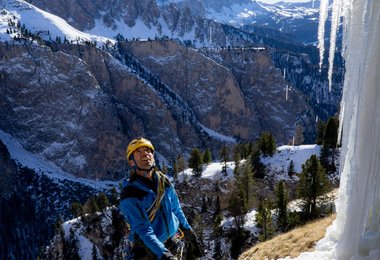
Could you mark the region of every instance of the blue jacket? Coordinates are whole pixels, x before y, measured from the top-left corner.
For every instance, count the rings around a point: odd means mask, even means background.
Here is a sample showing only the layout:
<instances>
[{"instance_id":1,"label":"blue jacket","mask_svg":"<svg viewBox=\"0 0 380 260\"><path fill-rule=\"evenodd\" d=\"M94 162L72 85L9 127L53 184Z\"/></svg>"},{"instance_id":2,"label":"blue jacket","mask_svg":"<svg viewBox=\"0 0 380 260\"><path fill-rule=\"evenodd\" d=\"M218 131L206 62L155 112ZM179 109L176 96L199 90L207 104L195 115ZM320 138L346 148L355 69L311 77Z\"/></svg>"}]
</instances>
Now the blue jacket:
<instances>
[{"instance_id":1,"label":"blue jacket","mask_svg":"<svg viewBox=\"0 0 380 260\"><path fill-rule=\"evenodd\" d=\"M131 180L127 181L123 189L119 208L125 217L131 228L129 238L132 242L136 235L141 239L148 248L160 258L167 250L164 245L164 243L168 238L173 236L178 230L180 223L182 228L187 229L191 228L181 208L178 197L172 185L169 183L165 185L165 193L161 202L161 206L157 212L152 222L149 221L148 213L147 210L152 204L156 197L156 193L145 183L139 178L132 178ZM154 179L155 190L157 187L157 178L156 173L153 173Z\"/></svg>"}]
</instances>

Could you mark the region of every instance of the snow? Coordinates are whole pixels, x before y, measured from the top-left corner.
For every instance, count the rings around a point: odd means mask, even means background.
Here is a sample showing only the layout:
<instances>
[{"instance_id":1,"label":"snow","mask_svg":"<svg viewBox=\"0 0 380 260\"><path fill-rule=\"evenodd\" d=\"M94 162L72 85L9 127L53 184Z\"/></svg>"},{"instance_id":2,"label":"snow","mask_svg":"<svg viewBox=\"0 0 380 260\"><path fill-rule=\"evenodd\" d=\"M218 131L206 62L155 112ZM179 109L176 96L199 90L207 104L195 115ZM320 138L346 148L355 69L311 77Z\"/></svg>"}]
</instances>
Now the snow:
<instances>
[{"instance_id":1,"label":"snow","mask_svg":"<svg viewBox=\"0 0 380 260\"><path fill-rule=\"evenodd\" d=\"M227 136L226 136L204 126L205 125L200 124L200 125L204 131L206 131L209 136L215 139L223 141L230 143L236 143L236 142L235 138Z\"/></svg>"},{"instance_id":2,"label":"snow","mask_svg":"<svg viewBox=\"0 0 380 260\"><path fill-rule=\"evenodd\" d=\"M237 26L241 26L247 23L255 23L255 17L265 14L267 12L274 13L278 16L286 17L301 18L306 15L312 15L319 11L315 8L296 7L292 7L283 5L280 4L289 3L297 3L312 2L310 1L305 0L301 1L261 1L244 4L240 3L233 3L231 6L222 8L222 11L216 11L212 9L207 9L207 18L224 23L232 24Z\"/></svg>"},{"instance_id":3,"label":"snow","mask_svg":"<svg viewBox=\"0 0 380 260\"><path fill-rule=\"evenodd\" d=\"M252 210L246 215L245 219L244 228L249 231L253 234L258 235L259 233L259 229L256 224L256 216L257 212L256 210Z\"/></svg>"},{"instance_id":4,"label":"snow","mask_svg":"<svg viewBox=\"0 0 380 260\"><path fill-rule=\"evenodd\" d=\"M290 180L290 178L287 174L288 167L291 160L294 162L294 168L297 173L300 173L302 170L302 165L313 155L319 156L320 146L316 145L311 145L289 146L279 146L277 150L272 157L262 157L261 160L266 166L272 176L276 181L283 180ZM213 162L203 167L203 171L201 177L204 178L213 180L216 179L222 179L227 180L233 178L233 173L235 166L234 162L230 161L231 162L227 162L227 173L225 174L222 173L222 166L223 166L221 162ZM178 176L178 180L183 181L186 176L191 176L193 175L191 167L182 172ZM298 177L293 177L295 181ZM244 163L243 159L240 163Z\"/></svg>"},{"instance_id":5,"label":"snow","mask_svg":"<svg viewBox=\"0 0 380 260\"><path fill-rule=\"evenodd\" d=\"M287 173L290 162L293 161L294 165L294 169L296 173L301 173L302 169L302 165L313 155L319 156L320 150L320 146L313 144L315 145L311 145L289 146L287 145L278 147L276 153L271 157L266 157L262 158L262 162L265 164L271 175L275 174L274 178L277 180L288 180L289 178ZM296 176L294 178L298 179Z\"/></svg>"},{"instance_id":6,"label":"snow","mask_svg":"<svg viewBox=\"0 0 380 260\"><path fill-rule=\"evenodd\" d=\"M222 173L222 163L218 162L214 162L204 166L201 178L212 179L210 180L219 179L233 179L234 162L227 162L227 174ZM186 178L190 176L193 176L193 172L191 168L188 168L178 174L178 181L182 181Z\"/></svg>"},{"instance_id":7,"label":"snow","mask_svg":"<svg viewBox=\"0 0 380 260\"><path fill-rule=\"evenodd\" d=\"M5 0L3 4L4 8L0 17L0 40L10 40L10 35L6 34L6 29L9 29L8 20L11 18L16 17L16 24L18 20L21 25L27 25L27 29L47 40L50 39L54 40L59 36L63 42L64 36L70 41L80 42L87 41L96 42L99 46L109 41L112 43L116 42L111 38L85 33L78 30L69 25L66 21L59 17L44 11L22 0Z\"/></svg>"},{"instance_id":8,"label":"snow","mask_svg":"<svg viewBox=\"0 0 380 260\"><path fill-rule=\"evenodd\" d=\"M83 235L84 231L83 229L83 225L81 223L80 218L76 218L65 222L63 223L63 227L65 235L65 239L70 239L70 229L75 230L75 236L78 240L78 253L80 257L81 260L92 260L93 258L92 252L94 244L87 238ZM72 226L75 226L73 225L81 227L77 229L76 229Z\"/></svg>"}]
</instances>

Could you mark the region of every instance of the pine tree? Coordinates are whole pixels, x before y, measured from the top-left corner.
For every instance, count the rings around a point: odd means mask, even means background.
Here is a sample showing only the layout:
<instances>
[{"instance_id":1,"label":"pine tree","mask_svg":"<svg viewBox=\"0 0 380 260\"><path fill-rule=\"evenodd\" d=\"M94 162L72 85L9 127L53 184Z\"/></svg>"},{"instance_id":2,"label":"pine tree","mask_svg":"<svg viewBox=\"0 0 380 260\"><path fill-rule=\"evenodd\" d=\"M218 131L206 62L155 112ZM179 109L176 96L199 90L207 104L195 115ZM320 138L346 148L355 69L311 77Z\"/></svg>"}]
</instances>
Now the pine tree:
<instances>
[{"instance_id":1,"label":"pine tree","mask_svg":"<svg viewBox=\"0 0 380 260\"><path fill-rule=\"evenodd\" d=\"M298 195L302 201L303 213L306 219L313 219L318 216L317 199L322 200L324 195L328 189L327 185L328 181L325 174L325 170L319 161L316 155L312 155L305 163L302 167L302 172L300 175L300 179L298 189Z\"/></svg>"},{"instance_id":2,"label":"pine tree","mask_svg":"<svg viewBox=\"0 0 380 260\"><path fill-rule=\"evenodd\" d=\"M275 140L272 134L268 132L264 132L259 138L257 142L257 146L264 156L272 156L276 150L276 147Z\"/></svg>"},{"instance_id":3,"label":"pine tree","mask_svg":"<svg viewBox=\"0 0 380 260\"><path fill-rule=\"evenodd\" d=\"M222 234L220 224L222 220L222 217L220 205L220 200L219 195L218 195L215 201L215 208L213 218L213 231L215 239L214 253L213 254L214 259L221 259L222 255L221 250L221 238Z\"/></svg>"},{"instance_id":4,"label":"pine tree","mask_svg":"<svg viewBox=\"0 0 380 260\"><path fill-rule=\"evenodd\" d=\"M219 227L222 220L221 210L220 203L220 199L218 194L215 203L215 207L213 219L214 219L214 233L218 233L219 234L220 227Z\"/></svg>"},{"instance_id":5,"label":"pine tree","mask_svg":"<svg viewBox=\"0 0 380 260\"><path fill-rule=\"evenodd\" d=\"M316 144L321 145L323 144L324 140L326 124L324 122L320 121L319 121L317 125L317 135Z\"/></svg>"},{"instance_id":6,"label":"pine tree","mask_svg":"<svg viewBox=\"0 0 380 260\"><path fill-rule=\"evenodd\" d=\"M70 210L72 214L76 217L82 216L83 212L83 207L80 203L76 201L71 204L71 206Z\"/></svg>"},{"instance_id":7,"label":"pine tree","mask_svg":"<svg viewBox=\"0 0 380 260\"><path fill-rule=\"evenodd\" d=\"M321 160L322 164L325 168L328 173L331 173L336 171L335 162L335 155L337 143L338 135L338 127L339 123L338 122L334 117L330 117L326 125L324 137L322 150L321 153Z\"/></svg>"},{"instance_id":8,"label":"pine tree","mask_svg":"<svg viewBox=\"0 0 380 260\"><path fill-rule=\"evenodd\" d=\"M289 164L288 171L288 176L292 178L295 173L294 164L293 160L291 160Z\"/></svg>"},{"instance_id":9,"label":"pine tree","mask_svg":"<svg viewBox=\"0 0 380 260\"><path fill-rule=\"evenodd\" d=\"M286 230L288 226L288 209L287 211L288 196L286 188L284 181L280 181L276 186L276 204L278 215L277 221L279 229L282 231L286 231Z\"/></svg>"},{"instance_id":10,"label":"pine tree","mask_svg":"<svg viewBox=\"0 0 380 260\"><path fill-rule=\"evenodd\" d=\"M114 205L118 206L119 204L119 193L114 186L111 190L111 193L109 201L110 201L110 205Z\"/></svg>"},{"instance_id":11,"label":"pine tree","mask_svg":"<svg viewBox=\"0 0 380 260\"><path fill-rule=\"evenodd\" d=\"M191 153L188 164L190 168L192 168L195 177L200 177L202 173L202 156L200 151L198 148L194 148Z\"/></svg>"},{"instance_id":12,"label":"pine tree","mask_svg":"<svg viewBox=\"0 0 380 260\"><path fill-rule=\"evenodd\" d=\"M211 152L209 149L206 149L203 154L203 163L207 165L212 161L212 157Z\"/></svg>"},{"instance_id":13,"label":"pine tree","mask_svg":"<svg viewBox=\"0 0 380 260\"><path fill-rule=\"evenodd\" d=\"M330 149L326 146L322 145L320 153L320 157L319 158L322 165L325 169L329 169L331 164L330 160L331 152L330 154Z\"/></svg>"},{"instance_id":14,"label":"pine tree","mask_svg":"<svg viewBox=\"0 0 380 260\"><path fill-rule=\"evenodd\" d=\"M228 154L228 150L226 145L224 145L221 150L220 152L220 156L222 164L222 173L227 174L227 168Z\"/></svg>"},{"instance_id":15,"label":"pine tree","mask_svg":"<svg viewBox=\"0 0 380 260\"><path fill-rule=\"evenodd\" d=\"M240 161L240 158L247 158L245 157L246 153L246 149L244 145L245 144L236 144L234 147L234 159L236 162L236 158L239 158Z\"/></svg>"},{"instance_id":16,"label":"pine tree","mask_svg":"<svg viewBox=\"0 0 380 260\"><path fill-rule=\"evenodd\" d=\"M177 171L180 172L184 171L186 168L186 162L182 154L178 155L178 156L176 160L176 163Z\"/></svg>"},{"instance_id":17,"label":"pine tree","mask_svg":"<svg viewBox=\"0 0 380 260\"><path fill-rule=\"evenodd\" d=\"M83 207L83 213L86 214L86 213L93 214L99 211L99 206L97 204L96 199L93 195L93 197L89 198L85 203Z\"/></svg>"},{"instance_id":18,"label":"pine tree","mask_svg":"<svg viewBox=\"0 0 380 260\"><path fill-rule=\"evenodd\" d=\"M273 236L272 216L270 208L270 202L260 199L258 209L256 214L256 218L257 226L262 229L260 233L259 240L262 242L267 240Z\"/></svg>"},{"instance_id":19,"label":"pine tree","mask_svg":"<svg viewBox=\"0 0 380 260\"><path fill-rule=\"evenodd\" d=\"M109 201L107 196L102 192L100 192L96 198L96 203L98 206L99 211L102 211L104 209L108 206L109 206Z\"/></svg>"},{"instance_id":20,"label":"pine tree","mask_svg":"<svg viewBox=\"0 0 380 260\"><path fill-rule=\"evenodd\" d=\"M260 151L256 148L254 148L252 154L251 158L253 173L254 171L254 176L257 178L263 179L265 177L266 169L265 165L261 162L261 160Z\"/></svg>"},{"instance_id":21,"label":"pine tree","mask_svg":"<svg viewBox=\"0 0 380 260\"><path fill-rule=\"evenodd\" d=\"M324 138L323 145L331 149L335 149L336 147L338 135L338 125L339 125L337 121L334 117L330 117L328 121L325 129L325 133Z\"/></svg>"},{"instance_id":22,"label":"pine tree","mask_svg":"<svg viewBox=\"0 0 380 260\"><path fill-rule=\"evenodd\" d=\"M229 195L228 204L228 210L231 215L233 218L236 226L238 230L242 230L244 225L244 220L246 212L247 213L245 205L242 202L242 200L240 196L241 194L238 189L235 186L232 191Z\"/></svg>"},{"instance_id":23,"label":"pine tree","mask_svg":"<svg viewBox=\"0 0 380 260\"><path fill-rule=\"evenodd\" d=\"M252 167L251 159L249 156L247 160L243 165L236 165L234 173L235 178L234 180L233 189L229 197L229 204L228 209L234 218L237 229L242 229L244 224L244 218L252 204L254 199L253 193L254 183Z\"/></svg>"},{"instance_id":24,"label":"pine tree","mask_svg":"<svg viewBox=\"0 0 380 260\"><path fill-rule=\"evenodd\" d=\"M250 208L253 203L253 199L254 197L253 192L254 184L253 171L252 166L251 157L248 157L246 161L243 166L244 166L242 174L240 180L240 186L243 193L244 202L247 206L247 211L249 207Z\"/></svg>"}]
</instances>

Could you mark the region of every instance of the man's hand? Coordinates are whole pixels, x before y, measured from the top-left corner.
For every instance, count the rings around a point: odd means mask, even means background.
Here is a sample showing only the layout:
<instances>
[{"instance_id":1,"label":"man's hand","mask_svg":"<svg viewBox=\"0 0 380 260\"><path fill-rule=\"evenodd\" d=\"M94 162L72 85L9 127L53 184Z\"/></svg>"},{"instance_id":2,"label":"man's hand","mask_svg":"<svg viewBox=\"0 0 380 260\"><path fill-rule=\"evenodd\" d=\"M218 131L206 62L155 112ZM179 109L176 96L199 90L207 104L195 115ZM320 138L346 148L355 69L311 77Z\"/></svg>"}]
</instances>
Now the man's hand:
<instances>
[{"instance_id":1,"label":"man's hand","mask_svg":"<svg viewBox=\"0 0 380 260\"><path fill-rule=\"evenodd\" d=\"M172 253L168 251L164 253L160 259L163 260L177 260L177 258L171 254Z\"/></svg>"},{"instance_id":2,"label":"man's hand","mask_svg":"<svg viewBox=\"0 0 380 260\"><path fill-rule=\"evenodd\" d=\"M194 256L199 257L200 257L204 254L204 250L203 245L196 235L194 231L191 229L183 230L185 242L190 243Z\"/></svg>"}]
</instances>

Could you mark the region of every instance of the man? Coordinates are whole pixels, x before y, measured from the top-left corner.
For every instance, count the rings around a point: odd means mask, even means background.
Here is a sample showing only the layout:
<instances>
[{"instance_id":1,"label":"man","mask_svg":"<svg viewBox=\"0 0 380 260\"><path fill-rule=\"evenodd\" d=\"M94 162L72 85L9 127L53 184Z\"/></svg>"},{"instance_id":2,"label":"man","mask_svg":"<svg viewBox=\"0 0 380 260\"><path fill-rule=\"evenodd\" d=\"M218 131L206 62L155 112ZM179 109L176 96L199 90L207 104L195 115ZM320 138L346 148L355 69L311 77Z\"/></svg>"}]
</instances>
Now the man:
<instances>
[{"instance_id":1,"label":"man","mask_svg":"<svg viewBox=\"0 0 380 260\"><path fill-rule=\"evenodd\" d=\"M131 177L126 183L121 194L120 205L120 209L129 224L131 229L129 238L134 244L128 257L130 259L177 259L167 247L173 247L173 242L180 227L184 234L186 241L190 244L193 249L195 256L200 257L203 252L202 247L187 220L180 206L178 197L172 185L167 177L159 171L155 169L154 148L152 144L149 140L142 138L138 138L131 141L128 146L126 151L126 155L128 162L132 169Z\"/></svg>"}]
</instances>

